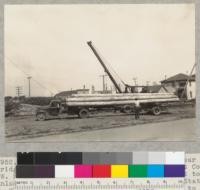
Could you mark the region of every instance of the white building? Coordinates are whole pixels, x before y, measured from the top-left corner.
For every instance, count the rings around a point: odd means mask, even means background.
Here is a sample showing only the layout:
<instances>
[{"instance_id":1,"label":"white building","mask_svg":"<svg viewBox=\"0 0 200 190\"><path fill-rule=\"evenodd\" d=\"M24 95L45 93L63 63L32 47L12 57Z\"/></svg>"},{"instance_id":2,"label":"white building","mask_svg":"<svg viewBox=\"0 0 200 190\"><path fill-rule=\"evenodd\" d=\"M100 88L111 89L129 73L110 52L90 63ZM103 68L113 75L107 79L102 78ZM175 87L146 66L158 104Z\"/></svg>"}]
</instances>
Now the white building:
<instances>
[{"instance_id":1,"label":"white building","mask_svg":"<svg viewBox=\"0 0 200 190\"><path fill-rule=\"evenodd\" d=\"M190 80L187 85L186 91L187 95L187 99L195 99L196 97L196 84L195 77L194 75L194 80Z\"/></svg>"},{"instance_id":2,"label":"white building","mask_svg":"<svg viewBox=\"0 0 200 190\"><path fill-rule=\"evenodd\" d=\"M165 86L166 89L171 89L171 92L175 93L178 97L183 98L187 98L188 100L195 99L196 97L196 84L195 75L189 76L185 74L180 73L178 74L173 76L166 79L162 81L161 80L161 84Z\"/></svg>"}]
</instances>

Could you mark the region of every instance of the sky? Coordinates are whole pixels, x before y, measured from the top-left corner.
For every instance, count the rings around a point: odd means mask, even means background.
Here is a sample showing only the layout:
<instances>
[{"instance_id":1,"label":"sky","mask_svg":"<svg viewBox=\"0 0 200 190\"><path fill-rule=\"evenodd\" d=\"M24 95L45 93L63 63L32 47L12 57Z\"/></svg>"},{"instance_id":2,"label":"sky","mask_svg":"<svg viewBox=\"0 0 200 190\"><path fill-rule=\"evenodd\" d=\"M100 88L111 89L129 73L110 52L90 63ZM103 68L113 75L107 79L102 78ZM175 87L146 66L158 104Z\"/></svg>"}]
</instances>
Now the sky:
<instances>
[{"instance_id":1,"label":"sky","mask_svg":"<svg viewBox=\"0 0 200 190\"><path fill-rule=\"evenodd\" d=\"M5 5L4 38L5 64L5 95L16 96L16 87L21 86L24 95L28 96L28 76L32 76L31 83L31 96L49 96L61 91L81 88L85 85L89 90L93 84L96 90L102 90L102 79L100 75L104 74L104 71L86 42L91 40L106 64L113 68L120 78L127 84L134 85L134 78L137 78L137 85L145 85L149 80L149 84L157 83L167 77L180 73L189 73L195 61L195 13L193 4L130 4L116 5L112 4L88 5L87 4L81 5ZM109 89L112 84L107 77L107 83Z\"/></svg>"}]
</instances>

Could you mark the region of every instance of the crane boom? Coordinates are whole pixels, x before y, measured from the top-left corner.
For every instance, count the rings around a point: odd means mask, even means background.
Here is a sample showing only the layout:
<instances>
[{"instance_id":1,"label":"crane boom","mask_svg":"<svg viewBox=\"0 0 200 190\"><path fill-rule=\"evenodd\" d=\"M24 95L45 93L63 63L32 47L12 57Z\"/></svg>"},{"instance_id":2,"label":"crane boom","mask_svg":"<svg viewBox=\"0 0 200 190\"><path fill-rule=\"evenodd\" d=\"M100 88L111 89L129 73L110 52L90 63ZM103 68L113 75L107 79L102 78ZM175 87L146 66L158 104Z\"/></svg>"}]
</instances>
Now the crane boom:
<instances>
[{"instance_id":1,"label":"crane boom","mask_svg":"<svg viewBox=\"0 0 200 190\"><path fill-rule=\"evenodd\" d=\"M118 84L117 83L107 67L106 66L101 58L92 44L92 42L90 41L87 42L88 45L91 49L98 60L104 69L105 71L108 75L110 79L114 85L116 89L117 89L119 93L122 93L122 91Z\"/></svg>"}]
</instances>

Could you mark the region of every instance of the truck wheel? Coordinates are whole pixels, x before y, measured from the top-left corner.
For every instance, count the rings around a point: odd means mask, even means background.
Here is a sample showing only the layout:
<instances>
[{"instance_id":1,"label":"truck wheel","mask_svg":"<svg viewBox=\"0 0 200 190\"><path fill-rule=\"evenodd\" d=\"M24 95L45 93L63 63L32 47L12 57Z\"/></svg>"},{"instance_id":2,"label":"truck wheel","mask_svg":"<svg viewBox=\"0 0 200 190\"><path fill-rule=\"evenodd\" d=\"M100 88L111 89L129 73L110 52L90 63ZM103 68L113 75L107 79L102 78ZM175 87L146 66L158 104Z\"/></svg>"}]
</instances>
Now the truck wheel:
<instances>
[{"instance_id":1,"label":"truck wheel","mask_svg":"<svg viewBox=\"0 0 200 190\"><path fill-rule=\"evenodd\" d=\"M44 113L38 113L36 116L36 120L38 121L42 121L46 120L46 114Z\"/></svg>"},{"instance_id":2,"label":"truck wheel","mask_svg":"<svg viewBox=\"0 0 200 190\"><path fill-rule=\"evenodd\" d=\"M128 105L125 105L123 108L123 112L127 114L130 114L131 113L133 109L132 106Z\"/></svg>"},{"instance_id":3,"label":"truck wheel","mask_svg":"<svg viewBox=\"0 0 200 190\"><path fill-rule=\"evenodd\" d=\"M152 109L152 113L157 116L158 115L162 114L161 113L161 110L159 106L154 107Z\"/></svg>"},{"instance_id":4,"label":"truck wheel","mask_svg":"<svg viewBox=\"0 0 200 190\"><path fill-rule=\"evenodd\" d=\"M78 112L80 113L78 114L80 118L88 118L90 114L88 110L86 109L82 109Z\"/></svg>"}]
</instances>

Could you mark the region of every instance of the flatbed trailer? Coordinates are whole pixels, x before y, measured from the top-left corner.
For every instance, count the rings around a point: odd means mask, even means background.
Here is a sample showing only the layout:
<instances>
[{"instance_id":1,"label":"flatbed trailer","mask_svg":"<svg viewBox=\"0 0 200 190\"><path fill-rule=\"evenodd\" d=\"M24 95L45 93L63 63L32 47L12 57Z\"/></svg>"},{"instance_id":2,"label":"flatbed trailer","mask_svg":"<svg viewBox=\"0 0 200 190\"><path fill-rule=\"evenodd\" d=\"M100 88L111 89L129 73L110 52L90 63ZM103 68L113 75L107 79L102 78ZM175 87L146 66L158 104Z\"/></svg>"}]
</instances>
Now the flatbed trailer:
<instances>
[{"instance_id":1,"label":"flatbed trailer","mask_svg":"<svg viewBox=\"0 0 200 190\"><path fill-rule=\"evenodd\" d=\"M135 110L135 101L140 101L141 109L142 112L146 112L150 113L154 115L160 115L162 112L167 110L167 104L172 103L178 102L179 100L176 95L170 94L151 94L151 98L149 97L149 93L145 94L113 94L107 95L109 94L103 95L75 95L67 98L63 100L57 99L53 100L48 106L38 108L36 112L36 120L44 120L53 117L57 117L62 114L72 115L76 115L81 118L87 118L91 115L103 111L110 112L121 112L127 114L134 114Z\"/></svg>"}]
</instances>

